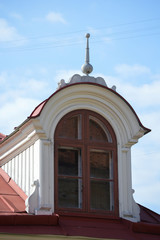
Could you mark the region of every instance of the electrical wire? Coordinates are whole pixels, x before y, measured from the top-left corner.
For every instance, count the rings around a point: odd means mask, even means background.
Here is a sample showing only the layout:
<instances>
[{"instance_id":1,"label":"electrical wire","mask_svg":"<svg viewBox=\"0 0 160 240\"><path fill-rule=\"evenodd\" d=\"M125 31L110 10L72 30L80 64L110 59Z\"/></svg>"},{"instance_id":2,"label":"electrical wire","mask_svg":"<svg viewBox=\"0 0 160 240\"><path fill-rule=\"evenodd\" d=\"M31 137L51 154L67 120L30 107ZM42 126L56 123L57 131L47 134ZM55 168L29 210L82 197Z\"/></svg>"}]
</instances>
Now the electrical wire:
<instances>
[{"instance_id":1,"label":"electrical wire","mask_svg":"<svg viewBox=\"0 0 160 240\"><path fill-rule=\"evenodd\" d=\"M115 28L125 26L136 24L145 23L147 22L160 21L160 18L156 17L158 18L152 18L139 20L125 23L115 24L108 26L101 27L93 29L95 30L95 31L108 29L113 28ZM37 35L33 36L33 35L27 37L27 39L31 40L32 39L42 39L48 37L55 37L68 35L80 33L84 33L88 30L86 29L82 29L84 30L71 31L62 33L50 34L49 34L45 36L41 35ZM24 38L19 38L21 39L9 40L5 40L0 42L8 42L12 43L11 42L23 41L26 39Z\"/></svg>"},{"instance_id":2,"label":"electrical wire","mask_svg":"<svg viewBox=\"0 0 160 240\"><path fill-rule=\"evenodd\" d=\"M63 47L77 45L84 44L84 35L83 38L79 34L79 33L86 32L86 30L77 30L79 31L74 31L56 34L52 34L44 36L32 36L27 38L23 38L15 40L9 41L1 41L2 43L0 49L1 53L9 51L10 52L15 52L31 51L52 48ZM105 33L105 31L98 33L96 37L93 33L92 41L92 45L100 42L106 42L106 38L111 40L112 41L129 39L136 38L147 37L151 36L158 35L160 34L160 27L159 25L157 26L153 26L149 27L149 26L141 28L135 28L127 30L113 31L113 30L109 33ZM160 20L160 18L156 18L152 19L146 19L132 22L117 24L107 27L96 28L95 31L104 30L106 29L107 31L112 28L114 28L131 25L135 26L135 24L145 23L149 22L158 21ZM67 37L62 37L62 36L66 36ZM154 31L157 30L156 32ZM141 34L136 34L139 33Z\"/></svg>"},{"instance_id":3,"label":"electrical wire","mask_svg":"<svg viewBox=\"0 0 160 240\"><path fill-rule=\"evenodd\" d=\"M35 46L21 47L6 47L3 49L1 49L1 53L3 52L7 52L7 49L10 52L17 52L30 51L46 49L51 48L66 47L78 45L84 45L84 41L83 40L81 41L76 41L65 43L66 42L59 43L61 42L57 41L57 44L53 43L48 43L40 44ZM117 37L118 38L105 39L106 37L109 38L109 36L104 36L103 39L99 40L92 41L92 44L101 43L105 43L109 40L110 41L125 40L138 38L147 37L151 37L156 35L160 35L160 32L158 32L156 33L142 34L133 36Z\"/></svg>"}]
</instances>

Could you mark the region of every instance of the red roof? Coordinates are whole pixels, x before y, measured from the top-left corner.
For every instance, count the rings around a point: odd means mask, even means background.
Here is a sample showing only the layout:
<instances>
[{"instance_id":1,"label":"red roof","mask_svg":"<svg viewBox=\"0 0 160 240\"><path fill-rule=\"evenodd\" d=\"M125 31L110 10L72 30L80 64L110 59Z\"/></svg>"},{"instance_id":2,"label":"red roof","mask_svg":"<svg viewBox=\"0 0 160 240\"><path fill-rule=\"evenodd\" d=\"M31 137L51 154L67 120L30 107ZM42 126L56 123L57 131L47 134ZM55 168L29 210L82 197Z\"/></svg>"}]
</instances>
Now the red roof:
<instances>
[{"instance_id":1,"label":"red roof","mask_svg":"<svg viewBox=\"0 0 160 240\"><path fill-rule=\"evenodd\" d=\"M43 108L47 100L45 100L39 104L33 111L30 116L30 117L34 118L32 117L37 117L39 115Z\"/></svg>"},{"instance_id":2,"label":"red roof","mask_svg":"<svg viewBox=\"0 0 160 240\"><path fill-rule=\"evenodd\" d=\"M0 225L33 225L37 224L42 225L57 225L58 218L56 215L50 216L36 216L27 214L25 210L25 201L27 198L27 196L11 178L5 172L1 167L0 169ZM0 227L0 231L1 233L1 229Z\"/></svg>"},{"instance_id":3,"label":"red roof","mask_svg":"<svg viewBox=\"0 0 160 240\"><path fill-rule=\"evenodd\" d=\"M140 205L141 213L141 221L138 223L134 223L120 218L116 219L105 219L89 218L79 217L63 216L59 216L55 214L47 216L32 215L25 213L25 200L27 197L25 194L7 174L0 168L0 233L5 232L5 233L32 234L44 234L55 235L78 236L82 236L98 238L122 239L127 240L133 240L137 239L146 240L160 240L160 215Z\"/></svg>"},{"instance_id":4,"label":"red roof","mask_svg":"<svg viewBox=\"0 0 160 240\"><path fill-rule=\"evenodd\" d=\"M5 213L12 213L21 212L25 212L25 199L27 198L26 194L22 191L10 177L0 168L0 214Z\"/></svg>"},{"instance_id":5,"label":"red roof","mask_svg":"<svg viewBox=\"0 0 160 240\"><path fill-rule=\"evenodd\" d=\"M142 222L150 223L155 224L160 224L160 215L153 211L143 206L139 205L140 207L140 218Z\"/></svg>"},{"instance_id":6,"label":"red roof","mask_svg":"<svg viewBox=\"0 0 160 240\"><path fill-rule=\"evenodd\" d=\"M11 224L5 220L4 215L3 218L5 223L0 226L0 233L24 234L36 234L41 234L54 235L52 236L59 235L63 235L68 237L71 236L82 236L94 238L116 239L127 240L160 240L160 225L158 224L135 223L130 222L122 219L115 220L99 219L94 218L94 219L75 217L68 217L60 216L59 221L47 225L45 220L43 219L54 218L55 220L55 216L37 216L28 215L24 216L21 216L21 218L17 218L17 222ZM27 218L33 217L29 224L27 220ZM34 219L38 218L35 224Z\"/></svg>"}]
</instances>

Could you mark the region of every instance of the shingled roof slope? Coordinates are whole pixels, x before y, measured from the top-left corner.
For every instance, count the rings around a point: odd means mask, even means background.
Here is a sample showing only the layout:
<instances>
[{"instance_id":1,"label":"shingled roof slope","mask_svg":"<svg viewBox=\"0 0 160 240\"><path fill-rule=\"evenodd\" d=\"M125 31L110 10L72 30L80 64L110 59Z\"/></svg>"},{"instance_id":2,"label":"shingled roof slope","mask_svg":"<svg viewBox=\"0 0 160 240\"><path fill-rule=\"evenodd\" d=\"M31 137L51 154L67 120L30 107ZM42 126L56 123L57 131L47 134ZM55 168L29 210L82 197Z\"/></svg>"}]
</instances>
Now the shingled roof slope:
<instances>
[{"instance_id":1,"label":"shingled roof slope","mask_svg":"<svg viewBox=\"0 0 160 240\"><path fill-rule=\"evenodd\" d=\"M4 171L1 167L0 169L0 214L3 213L12 213L21 212L25 212L25 200L27 197L26 195L17 185Z\"/></svg>"}]
</instances>

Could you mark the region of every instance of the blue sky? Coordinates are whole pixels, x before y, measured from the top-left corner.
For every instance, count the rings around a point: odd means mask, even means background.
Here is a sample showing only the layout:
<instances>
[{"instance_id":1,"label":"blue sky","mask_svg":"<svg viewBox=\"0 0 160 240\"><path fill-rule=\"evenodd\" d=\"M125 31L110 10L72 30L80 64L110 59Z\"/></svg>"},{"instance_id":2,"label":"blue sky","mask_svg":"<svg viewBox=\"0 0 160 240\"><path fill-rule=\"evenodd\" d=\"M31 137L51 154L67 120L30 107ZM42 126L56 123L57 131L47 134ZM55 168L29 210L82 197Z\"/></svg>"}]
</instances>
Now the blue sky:
<instances>
[{"instance_id":1,"label":"blue sky","mask_svg":"<svg viewBox=\"0 0 160 240\"><path fill-rule=\"evenodd\" d=\"M85 52L85 34L90 31L90 61L94 68L92 75L104 77L108 86L116 85L118 94L119 93L133 106L144 126L152 129L152 132L142 138L132 149L132 169L133 187L135 191L134 197L137 202L160 213L160 142L159 138L160 130L160 49L159 45L160 39L160 0L90 0L86 1L58 0L30 0L26 1L16 0L0 0L0 112L0 132L7 134L11 133L14 127L18 125L29 116L35 106L45 99L56 90L58 81L62 79L68 80L73 74L77 73L81 74L81 66L84 62Z\"/></svg>"}]
</instances>

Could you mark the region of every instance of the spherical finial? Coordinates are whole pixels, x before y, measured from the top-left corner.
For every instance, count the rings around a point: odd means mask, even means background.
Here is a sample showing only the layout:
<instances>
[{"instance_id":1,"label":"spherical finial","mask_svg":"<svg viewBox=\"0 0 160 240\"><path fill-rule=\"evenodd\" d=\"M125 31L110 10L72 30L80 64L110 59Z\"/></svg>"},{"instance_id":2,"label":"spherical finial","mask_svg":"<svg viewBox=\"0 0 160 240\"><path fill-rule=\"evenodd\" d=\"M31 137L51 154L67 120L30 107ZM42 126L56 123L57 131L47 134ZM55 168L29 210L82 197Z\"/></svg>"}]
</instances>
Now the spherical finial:
<instances>
[{"instance_id":1,"label":"spherical finial","mask_svg":"<svg viewBox=\"0 0 160 240\"><path fill-rule=\"evenodd\" d=\"M90 36L90 34L88 32L86 35L86 38L89 38Z\"/></svg>"},{"instance_id":2,"label":"spherical finial","mask_svg":"<svg viewBox=\"0 0 160 240\"><path fill-rule=\"evenodd\" d=\"M93 68L91 64L87 63L86 63L84 64L83 64L81 68L82 72L86 74L86 75L90 74L93 70Z\"/></svg>"}]
</instances>

